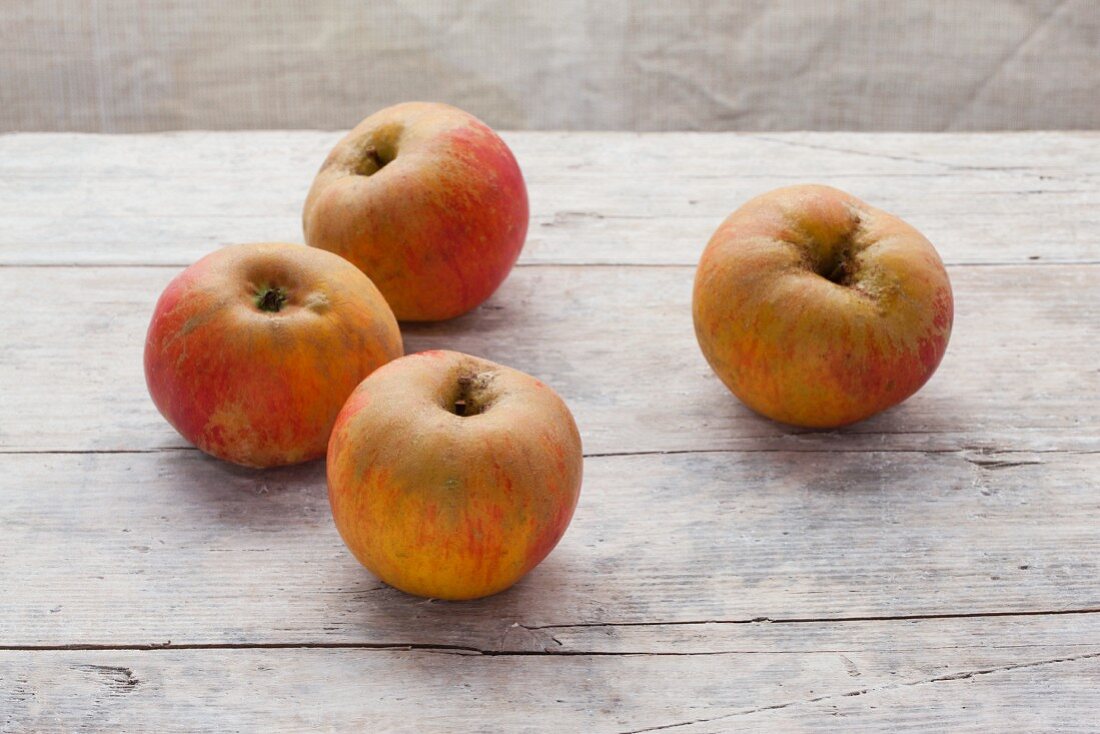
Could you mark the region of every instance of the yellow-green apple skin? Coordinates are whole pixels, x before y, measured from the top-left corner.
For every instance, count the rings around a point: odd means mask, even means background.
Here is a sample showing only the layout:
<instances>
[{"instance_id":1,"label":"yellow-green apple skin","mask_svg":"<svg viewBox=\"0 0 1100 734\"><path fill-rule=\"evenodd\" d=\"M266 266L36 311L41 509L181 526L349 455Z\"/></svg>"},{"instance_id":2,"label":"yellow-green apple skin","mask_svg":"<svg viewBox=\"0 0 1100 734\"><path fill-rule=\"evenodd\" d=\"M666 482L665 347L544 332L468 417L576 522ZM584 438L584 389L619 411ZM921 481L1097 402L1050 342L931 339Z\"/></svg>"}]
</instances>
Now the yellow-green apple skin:
<instances>
[{"instance_id":1,"label":"yellow-green apple skin","mask_svg":"<svg viewBox=\"0 0 1100 734\"><path fill-rule=\"evenodd\" d=\"M259 468L303 462L323 456L336 415L354 388L377 367L403 354L399 325L381 295L366 276L338 256L300 244L258 243L228 246L214 252L182 271L166 288L157 303L147 334L144 363L147 386L157 409L182 436L204 452L233 463Z\"/></svg>"},{"instance_id":2,"label":"yellow-green apple skin","mask_svg":"<svg viewBox=\"0 0 1100 734\"><path fill-rule=\"evenodd\" d=\"M375 282L401 321L432 321L452 318L470 310L488 298L508 275L523 246L528 225L528 198L522 174L513 154L497 134L471 114L445 104L413 102L388 107L365 119L334 147L315 178L304 207L303 224L307 244L337 253L355 264Z\"/></svg>"},{"instance_id":3,"label":"yellow-green apple skin","mask_svg":"<svg viewBox=\"0 0 1100 734\"><path fill-rule=\"evenodd\" d=\"M551 388L526 373L450 350L412 354L378 369L355 390L338 417L328 449L328 495L337 529L356 559L383 581L412 595L453 600L473 599L497 593L515 584L555 547L571 520L580 492L583 462L580 436L568 407Z\"/></svg>"},{"instance_id":4,"label":"yellow-green apple skin","mask_svg":"<svg viewBox=\"0 0 1100 734\"><path fill-rule=\"evenodd\" d=\"M726 386L751 409L778 422L813 428L832 428L859 421L904 401L924 385L939 365L947 346L953 322L953 297L948 275L934 247L921 233L900 219L835 188L821 185L801 185L778 189L752 199L728 217L710 239L697 268L693 298L694 330L705 358Z\"/></svg>"}]
</instances>

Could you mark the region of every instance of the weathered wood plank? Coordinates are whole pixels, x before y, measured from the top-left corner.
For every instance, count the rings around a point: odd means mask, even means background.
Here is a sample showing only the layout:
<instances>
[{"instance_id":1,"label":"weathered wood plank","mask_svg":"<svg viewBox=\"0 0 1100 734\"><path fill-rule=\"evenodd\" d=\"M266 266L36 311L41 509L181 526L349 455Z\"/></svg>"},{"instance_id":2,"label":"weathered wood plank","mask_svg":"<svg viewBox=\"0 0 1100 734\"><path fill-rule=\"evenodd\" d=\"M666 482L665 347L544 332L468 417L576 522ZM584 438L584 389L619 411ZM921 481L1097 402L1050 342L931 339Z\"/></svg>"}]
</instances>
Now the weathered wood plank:
<instances>
[{"instance_id":1,"label":"weathered wood plank","mask_svg":"<svg viewBox=\"0 0 1100 734\"><path fill-rule=\"evenodd\" d=\"M1012 730L1088 731L1100 700L1100 651L1065 639L1065 646L1002 648L949 647L900 653L890 650L825 651L789 654L768 652L707 655L487 656L450 651L342 649L282 649L0 652L0 731L39 731L460 731L711 732L763 727L845 731Z\"/></svg>"},{"instance_id":2,"label":"weathered wood plank","mask_svg":"<svg viewBox=\"0 0 1100 734\"><path fill-rule=\"evenodd\" d=\"M477 353L537 374L563 393L577 415L589 457L579 513L559 549L519 587L470 604L427 603L382 586L350 558L331 525L320 464L262 473L233 468L186 449L147 401L139 358L149 312L174 267L85 267L99 264L183 265L223 242L299 238L299 206L314 170L337 134L271 132L134 136L0 135L0 298L16 306L0 312L0 630L0 731L448 729L468 730L701 731L736 729L1087 729L1100 703L1100 373L1100 266L1055 264L1100 262L1100 134L947 135L673 135L517 133L507 135L528 176L534 213L524 264L485 308L452 323L405 328L409 351L442 346ZM898 213L926 232L952 266L958 314L952 345L937 377L906 405L842 432L803 432L757 419L726 393L699 356L690 323L691 267L716 224L743 199L774 186L809 180L834 183ZM168 649L50 650L70 645ZM657 267L569 267L567 263L661 265Z\"/></svg>"},{"instance_id":3,"label":"weathered wood plank","mask_svg":"<svg viewBox=\"0 0 1100 734\"><path fill-rule=\"evenodd\" d=\"M1093 133L1039 133L972 135L794 133L770 135L593 133L568 135L532 132L507 134L529 179L533 219L522 263L694 264L716 224L747 198L779 185L815 181L838 185L908 219L929 236L949 263L1100 260L1100 187L1100 137ZM318 132L199 133L139 136L0 135L0 264L68 263L187 264L222 243L268 239L301 241L300 207L315 170L338 135Z\"/></svg>"},{"instance_id":4,"label":"weathered wood plank","mask_svg":"<svg viewBox=\"0 0 1100 734\"><path fill-rule=\"evenodd\" d=\"M188 450L143 454L7 455L0 481L0 587L9 591L0 620L0 645L318 643L449 644L488 650L541 651L554 646L621 652L635 646L626 627L605 640L594 630L551 629L581 625L684 624L677 634L708 632L699 622L745 622L766 617L794 631L798 620L1100 609L1100 454L1006 454L993 457L905 452L759 452L589 458L576 519L559 548L521 584L502 595L469 604L427 603L378 584L347 552L332 526L321 464L267 472L238 469ZM642 649L697 649L695 645L655 628ZM703 648L728 649L728 643L708 635Z\"/></svg>"},{"instance_id":5,"label":"weathered wood plank","mask_svg":"<svg viewBox=\"0 0 1100 734\"><path fill-rule=\"evenodd\" d=\"M405 327L408 351L445 347L478 354L537 375L557 388L574 410L588 453L743 449L1100 450L1100 372L1095 351L1100 336L1100 266L952 268L957 305L956 328L943 365L929 384L902 406L843 431L807 433L757 418L730 395L706 366L696 344L690 317L692 269L683 267L594 268L554 266L518 269L486 306L451 323ZM18 306L0 311L0 384L12 387L0 394L0 451L134 450L184 446L183 442L155 411L145 389L141 361L145 328L157 295L175 272L172 268L0 268L0 299Z\"/></svg>"},{"instance_id":6,"label":"weathered wood plank","mask_svg":"<svg viewBox=\"0 0 1100 734\"><path fill-rule=\"evenodd\" d=\"M850 168L856 160L865 173L934 173L961 170L979 171L992 170L1015 171L1039 168L1052 174L1094 173L1097 161L1081 157L1100 137L1096 130L969 133L867 132L745 132L509 131L500 132L518 156L536 156L570 169L613 169L617 162L655 170L667 169L670 160L698 163L711 171L725 172L730 164L716 155L723 152L735 159L748 158L762 146L777 152L789 147L816 154L829 166ZM3 171L27 175L68 176L75 170L164 177L173 171L200 172L228 162L255 161L255 170L279 170L263 160L267 156L294 166L317 165L344 132L305 130L193 131L130 135L109 135L82 133L0 133ZM803 159L775 155L769 167L781 171L802 170ZM635 161L619 161L624 152L644 153ZM183 149L188 155L165 157ZM740 171L748 176L761 171Z\"/></svg>"}]
</instances>

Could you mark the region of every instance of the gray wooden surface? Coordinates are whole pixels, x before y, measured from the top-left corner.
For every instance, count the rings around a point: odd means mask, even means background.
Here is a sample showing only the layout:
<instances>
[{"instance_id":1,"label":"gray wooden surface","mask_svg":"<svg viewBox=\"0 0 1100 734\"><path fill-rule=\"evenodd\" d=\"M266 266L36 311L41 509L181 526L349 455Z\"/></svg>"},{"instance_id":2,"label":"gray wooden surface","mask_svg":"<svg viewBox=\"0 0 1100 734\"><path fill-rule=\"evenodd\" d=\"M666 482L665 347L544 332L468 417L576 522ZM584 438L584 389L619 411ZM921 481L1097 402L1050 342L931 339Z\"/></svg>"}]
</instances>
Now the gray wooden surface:
<instances>
[{"instance_id":1,"label":"gray wooden surface","mask_svg":"<svg viewBox=\"0 0 1100 734\"><path fill-rule=\"evenodd\" d=\"M300 201L334 133L268 132L132 136L10 135L0 141L0 357L0 731L300 731L304 730L637 731L992 729L1092 731L1100 700L1100 135L1072 133L957 135L507 134L528 179L534 220L522 262L491 302L455 322L406 328L408 350L445 347L476 353L536 374L557 388L574 409L586 446L586 477L575 521L556 551L518 587L488 600L457 604L414 599L380 585L345 551L330 521L321 464L259 473L218 463L187 447L156 413L145 392L139 357L154 298L178 269L221 243L267 239L299 240ZM904 405L859 425L833 432L796 431L750 415L709 373L692 336L689 303L694 262L717 222L749 195L801 180L831 182L902 216L929 235L947 262L956 294L956 328L944 364L926 388Z\"/></svg>"}]
</instances>

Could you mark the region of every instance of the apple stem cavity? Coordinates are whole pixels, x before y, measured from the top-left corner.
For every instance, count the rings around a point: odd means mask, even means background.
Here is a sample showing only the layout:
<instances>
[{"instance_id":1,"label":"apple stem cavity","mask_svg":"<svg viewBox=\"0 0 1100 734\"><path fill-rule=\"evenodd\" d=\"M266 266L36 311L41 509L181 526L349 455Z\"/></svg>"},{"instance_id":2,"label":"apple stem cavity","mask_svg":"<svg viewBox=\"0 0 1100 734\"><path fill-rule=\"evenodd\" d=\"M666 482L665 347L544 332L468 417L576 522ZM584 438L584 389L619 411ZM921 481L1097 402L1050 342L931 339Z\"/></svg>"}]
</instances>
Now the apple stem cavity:
<instances>
[{"instance_id":1,"label":"apple stem cavity","mask_svg":"<svg viewBox=\"0 0 1100 734\"><path fill-rule=\"evenodd\" d=\"M359 175L368 177L378 172L393 160L394 156L385 154L374 145L368 145L363 151L359 165L355 172Z\"/></svg>"},{"instance_id":2,"label":"apple stem cavity","mask_svg":"<svg viewBox=\"0 0 1100 734\"><path fill-rule=\"evenodd\" d=\"M492 375L484 374L467 374L459 376L457 382L458 390L452 402L451 409L454 414L460 417L467 417L477 415L484 412L488 407L491 400L485 392Z\"/></svg>"},{"instance_id":3,"label":"apple stem cavity","mask_svg":"<svg viewBox=\"0 0 1100 734\"><path fill-rule=\"evenodd\" d=\"M828 255L828 257L814 270L823 278L839 286L846 287L852 284L852 278L855 273L855 264L850 244L845 244L844 246L840 246Z\"/></svg>"},{"instance_id":4,"label":"apple stem cavity","mask_svg":"<svg viewBox=\"0 0 1100 734\"><path fill-rule=\"evenodd\" d=\"M267 312L276 313L280 311L287 301L288 296L284 289L274 286L266 286L259 289L255 297L255 302L258 309Z\"/></svg>"},{"instance_id":5,"label":"apple stem cavity","mask_svg":"<svg viewBox=\"0 0 1100 734\"><path fill-rule=\"evenodd\" d=\"M849 277L847 259L841 256L832 268L825 276L829 281L839 285L846 285Z\"/></svg>"}]
</instances>

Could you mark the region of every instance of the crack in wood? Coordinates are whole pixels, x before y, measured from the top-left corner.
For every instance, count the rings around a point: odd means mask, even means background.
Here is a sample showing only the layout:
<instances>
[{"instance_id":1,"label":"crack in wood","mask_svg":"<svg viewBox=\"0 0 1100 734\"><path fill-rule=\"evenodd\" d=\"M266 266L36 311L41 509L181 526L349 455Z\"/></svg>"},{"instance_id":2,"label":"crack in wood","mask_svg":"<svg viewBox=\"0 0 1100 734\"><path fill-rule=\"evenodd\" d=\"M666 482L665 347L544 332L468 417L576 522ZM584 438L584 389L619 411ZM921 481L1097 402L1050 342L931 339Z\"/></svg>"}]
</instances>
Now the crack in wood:
<instances>
[{"instance_id":1,"label":"crack in wood","mask_svg":"<svg viewBox=\"0 0 1100 734\"><path fill-rule=\"evenodd\" d=\"M705 724L758 713L842 698L854 697L903 688L969 679L974 677L1028 668L1073 662L1100 657L1100 652L1074 656L1011 664L958 672L926 679L887 684L880 686L857 689L837 694L830 694L799 700L741 710L714 717L703 718L632 730L620 734L642 734L646 732L666 730L701 724Z\"/></svg>"},{"instance_id":2,"label":"crack in wood","mask_svg":"<svg viewBox=\"0 0 1100 734\"><path fill-rule=\"evenodd\" d=\"M991 471L1026 466L1041 465L1045 462L1037 461L1015 461L1001 460L989 458L964 457L966 461L982 469Z\"/></svg>"},{"instance_id":3,"label":"crack in wood","mask_svg":"<svg viewBox=\"0 0 1100 734\"><path fill-rule=\"evenodd\" d=\"M600 622L544 625L531 626L521 625L530 631L556 629L613 627L684 626L711 625L740 625L764 623L771 624L814 624L876 622L1015 617L1074 615L1083 615L1100 613L1100 607L1063 610L1032 610L993 612L970 612L897 615L877 615L834 617L800 617L780 618L758 617L746 619L716 620L645 621L641 622Z\"/></svg>"},{"instance_id":4,"label":"crack in wood","mask_svg":"<svg viewBox=\"0 0 1100 734\"><path fill-rule=\"evenodd\" d=\"M125 667L89 664L73 666L75 669L96 674L101 677L104 683L114 693L126 694L132 692L142 681L134 675L132 668Z\"/></svg>"}]
</instances>

